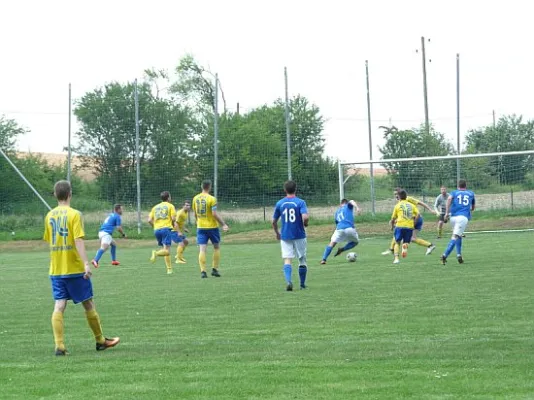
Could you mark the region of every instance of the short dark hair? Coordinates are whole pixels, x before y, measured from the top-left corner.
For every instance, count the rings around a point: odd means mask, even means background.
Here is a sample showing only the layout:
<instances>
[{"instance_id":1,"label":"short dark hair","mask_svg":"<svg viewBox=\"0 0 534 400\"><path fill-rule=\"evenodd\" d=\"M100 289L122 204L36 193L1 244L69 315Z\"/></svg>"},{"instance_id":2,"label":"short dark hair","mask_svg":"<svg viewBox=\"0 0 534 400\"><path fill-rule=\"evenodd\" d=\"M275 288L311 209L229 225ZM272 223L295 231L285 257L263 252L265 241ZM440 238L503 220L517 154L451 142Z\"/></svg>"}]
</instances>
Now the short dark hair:
<instances>
[{"instance_id":1,"label":"short dark hair","mask_svg":"<svg viewBox=\"0 0 534 400\"><path fill-rule=\"evenodd\" d=\"M61 180L61 181L56 182L54 186L54 195L57 199L59 201L66 201L72 193L72 189L70 184L71 183L65 180Z\"/></svg>"},{"instance_id":2,"label":"short dark hair","mask_svg":"<svg viewBox=\"0 0 534 400\"><path fill-rule=\"evenodd\" d=\"M458 181L458 188L465 189L467 188L467 184L466 180L462 179Z\"/></svg>"},{"instance_id":3,"label":"short dark hair","mask_svg":"<svg viewBox=\"0 0 534 400\"><path fill-rule=\"evenodd\" d=\"M203 190L209 190L211 188L212 184L211 180L207 179L203 181L202 182L201 186Z\"/></svg>"},{"instance_id":4,"label":"short dark hair","mask_svg":"<svg viewBox=\"0 0 534 400\"><path fill-rule=\"evenodd\" d=\"M168 191L165 191L161 192L160 196L162 201L166 202L167 201L168 201L170 197L170 193Z\"/></svg>"},{"instance_id":5,"label":"short dark hair","mask_svg":"<svg viewBox=\"0 0 534 400\"><path fill-rule=\"evenodd\" d=\"M185 200L184 203L184 205L187 204L191 205L191 201L189 200Z\"/></svg>"},{"instance_id":6,"label":"short dark hair","mask_svg":"<svg viewBox=\"0 0 534 400\"><path fill-rule=\"evenodd\" d=\"M115 213L116 212L122 208L122 205L120 204L115 204L113 210L114 208Z\"/></svg>"},{"instance_id":7,"label":"short dark hair","mask_svg":"<svg viewBox=\"0 0 534 400\"><path fill-rule=\"evenodd\" d=\"M402 189L400 189L398 193L400 199L402 200L406 200L407 198L407 194L406 190Z\"/></svg>"},{"instance_id":8,"label":"short dark hair","mask_svg":"<svg viewBox=\"0 0 534 400\"><path fill-rule=\"evenodd\" d=\"M343 205L348 203L348 200L345 198L344 197L341 201L342 206Z\"/></svg>"},{"instance_id":9,"label":"short dark hair","mask_svg":"<svg viewBox=\"0 0 534 400\"><path fill-rule=\"evenodd\" d=\"M296 193L296 189L297 187L296 182L292 181L293 180L289 180L284 183L284 189L287 194L291 195Z\"/></svg>"}]
</instances>

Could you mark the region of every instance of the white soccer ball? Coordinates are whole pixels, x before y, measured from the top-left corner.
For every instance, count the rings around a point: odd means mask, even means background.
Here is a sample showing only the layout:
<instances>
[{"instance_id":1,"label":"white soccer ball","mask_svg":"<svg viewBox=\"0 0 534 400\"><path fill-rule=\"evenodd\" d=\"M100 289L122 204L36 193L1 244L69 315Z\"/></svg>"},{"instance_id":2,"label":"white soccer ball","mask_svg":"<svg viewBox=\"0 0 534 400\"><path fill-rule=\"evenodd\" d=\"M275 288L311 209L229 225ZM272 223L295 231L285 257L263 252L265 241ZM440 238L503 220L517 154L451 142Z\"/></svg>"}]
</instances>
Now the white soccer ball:
<instances>
[{"instance_id":1,"label":"white soccer ball","mask_svg":"<svg viewBox=\"0 0 534 400\"><path fill-rule=\"evenodd\" d=\"M353 252L351 252L346 255L346 257L347 261L351 262L355 262L357 259L357 254Z\"/></svg>"}]
</instances>

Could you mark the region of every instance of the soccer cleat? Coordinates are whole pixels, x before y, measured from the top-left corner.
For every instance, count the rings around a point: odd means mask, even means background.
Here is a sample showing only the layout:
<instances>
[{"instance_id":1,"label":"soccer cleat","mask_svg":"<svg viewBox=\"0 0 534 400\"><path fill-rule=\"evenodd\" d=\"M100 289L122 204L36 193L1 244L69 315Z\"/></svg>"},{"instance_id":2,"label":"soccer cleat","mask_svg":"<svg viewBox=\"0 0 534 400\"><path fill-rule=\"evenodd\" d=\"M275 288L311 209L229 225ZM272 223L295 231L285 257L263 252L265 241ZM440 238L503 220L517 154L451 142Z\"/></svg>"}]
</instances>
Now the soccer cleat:
<instances>
[{"instance_id":1,"label":"soccer cleat","mask_svg":"<svg viewBox=\"0 0 534 400\"><path fill-rule=\"evenodd\" d=\"M206 272L204 271L201 272L201 277L202 279L207 278L208 278L208 276Z\"/></svg>"},{"instance_id":2,"label":"soccer cleat","mask_svg":"<svg viewBox=\"0 0 534 400\"><path fill-rule=\"evenodd\" d=\"M325 265L326 264L326 260L321 260L320 263L321 265Z\"/></svg>"},{"instance_id":3,"label":"soccer cleat","mask_svg":"<svg viewBox=\"0 0 534 400\"><path fill-rule=\"evenodd\" d=\"M459 264L463 264L464 262L463 257L461 255L457 255L457 260Z\"/></svg>"},{"instance_id":4,"label":"soccer cleat","mask_svg":"<svg viewBox=\"0 0 534 400\"><path fill-rule=\"evenodd\" d=\"M406 258L407 256L408 245L403 243L402 248L401 254L403 258Z\"/></svg>"},{"instance_id":5,"label":"soccer cleat","mask_svg":"<svg viewBox=\"0 0 534 400\"><path fill-rule=\"evenodd\" d=\"M176 259L175 263L178 264L186 264L186 261L184 259L176 258Z\"/></svg>"},{"instance_id":6,"label":"soccer cleat","mask_svg":"<svg viewBox=\"0 0 534 400\"><path fill-rule=\"evenodd\" d=\"M167 273L168 275L173 274L173 269L171 268L172 269L167 269Z\"/></svg>"},{"instance_id":7,"label":"soccer cleat","mask_svg":"<svg viewBox=\"0 0 534 400\"><path fill-rule=\"evenodd\" d=\"M115 260L116 261L112 261L111 264L111 265L115 266L119 266L120 264L120 262Z\"/></svg>"},{"instance_id":8,"label":"soccer cleat","mask_svg":"<svg viewBox=\"0 0 534 400\"><path fill-rule=\"evenodd\" d=\"M442 265L446 265L447 261L447 257L444 255L442 255L440 259L442 264Z\"/></svg>"},{"instance_id":9,"label":"soccer cleat","mask_svg":"<svg viewBox=\"0 0 534 400\"><path fill-rule=\"evenodd\" d=\"M288 283L286 287L286 291L293 291L293 287L292 283Z\"/></svg>"},{"instance_id":10,"label":"soccer cleat","mask_svg":"<svg viewBox=\"0 0 534 400\"><path fill-rule=\"evenodd\" d=\"M424 255L429 255L433 252L436 247L435 245L431 244L427 249L426 254Z\"/></svg>"},{"instance_id":11,"label":"soccer cleat","mask_svg":"<svg viewBox=\"0 0 534 400\"><path fill-rule=\"evenodd\" d=\"M388 250L382 252L381 255L386 256L388 255L392 255L393 254L393 250L392 249L388 249Z\"/></svg>"},{"instance_id":12,"label":"soccer cleat","mask_svg":"<svg viewBox=\"0 0 534 400\"><path fill-rule=\"evenodd\" d=\"M69 355L68 351L65 349L56 349L55 352L55 356L65 356Z\"/></svg>"},{"instance_id":13,"label":"soccer cleat","mask_svg":"<svg viewBox=\"0 0 534 400\"><path fill-rule=\"evenodd\" d=\"M211 272L211 275L215 277L221 277L221 276L217 269L213 268Z\"/></svg>"},{"instance_id":14,"label":"soccer cleat","mask_svg":"<svg viewBox=\"0 0 534 400\"><path fill-rule=\"evenodd\" d=\"M153 250L150 258L150 262L154 263L156 260L156 252L157 251Z\"/></svg>"},{"instance_id":15,"label":"soccer cleat","mask_svg":"<svg viewBox=\"0 0 534 400\"><path fill-rule=\"evenodd\" d=\"M300 285L300 289L302 290L307 288L307 286L305 285Z\"/></svg>"},{"instance_id":16,"label":"soccer cleat","mask_svg":"<svg viewBox=\"0 0 534 400\"><path fill-rule=\"evenodd\" d=\"M92 264L94 268L99 268L99 265L97 261L93 259L91 262L91 264Z\"/></svg>"},{"instance_id":17,"label":"soccer cleat","mask_svg":"<svg viewBox=\"0 0 534 400\"><path fill-rule=\"evenodd\" d=\"M335 257L339 256L343 251L342 248L338 248L338 249L335 255L333 256Z\"/></svg>"},{"instance_id":18,"label":"soccer cleat","mask_svg":"<svg viewBox=\"0 0 534 400\"><path fill-rule=\"evenodd\" d=\"M399 264L400 262L399 258L397 257L396 257L393 262L393 264Z\"/></svg>"},{"instance_id":19,"label":"soccer cleat","mask_svg":"<svg viewBox=\"0 0 534 400\"><path fill-rule=\"evenodd\" d=\"M96 349L97 351L101 351L114 347L119 344L120 340L121 339L119 337L111 338L111 339L105 338L105 339L104 343L96 343Z\"/></svg>"}]
</instances>

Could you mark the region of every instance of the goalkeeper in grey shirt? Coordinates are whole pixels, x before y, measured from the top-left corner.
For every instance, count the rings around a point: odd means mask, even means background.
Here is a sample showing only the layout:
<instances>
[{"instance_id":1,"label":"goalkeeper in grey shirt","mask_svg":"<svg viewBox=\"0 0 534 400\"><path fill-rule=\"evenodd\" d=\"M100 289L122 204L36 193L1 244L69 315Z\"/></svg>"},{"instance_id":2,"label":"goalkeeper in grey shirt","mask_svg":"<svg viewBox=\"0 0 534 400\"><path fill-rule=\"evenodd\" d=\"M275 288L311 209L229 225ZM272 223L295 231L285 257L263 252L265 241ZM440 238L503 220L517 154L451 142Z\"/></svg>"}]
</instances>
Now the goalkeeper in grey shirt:
<instances>
[{"instance_id":1,"label":"goalkeeper in grey shirt","mask_svg":"<svg viewBox=\"0 0 534 400\"><path fill-rule=\"evenodd\" d=\"M449 196L446 187L442 186L440 195L436 199L434 204L434 208L437 214L439 214L439 218L437 227L438 233L438 238L442 237L443 224L445 223L445 218L447 201Z\"/></svg>"}]
</instances>

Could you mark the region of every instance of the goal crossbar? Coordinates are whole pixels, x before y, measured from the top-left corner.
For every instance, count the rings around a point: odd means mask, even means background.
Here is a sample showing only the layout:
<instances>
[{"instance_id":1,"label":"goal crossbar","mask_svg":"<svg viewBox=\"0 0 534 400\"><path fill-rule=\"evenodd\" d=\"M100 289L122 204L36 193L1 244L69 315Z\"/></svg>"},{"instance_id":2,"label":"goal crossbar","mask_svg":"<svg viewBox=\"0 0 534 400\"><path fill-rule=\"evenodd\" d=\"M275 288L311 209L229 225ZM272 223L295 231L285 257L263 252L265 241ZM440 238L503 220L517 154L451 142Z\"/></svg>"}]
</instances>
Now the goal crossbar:
<instances>
[{"instance_id":1,"label":"goal crossbar","mask_svg":"<svg viewBox=\"0 0 534 400\"><path fill-rule=\"evenodd\" d=\"M415 162L419 161L442 160L454 160L470 158L490 157L503 156L525 155L534 154L534 150L526 150L522 151L498 152L489 153L467 154L440 156L413 157L403 158L387 159L373 160L350 162L340 162L341 165L352 165L373 164L377 164L397 162Z\"/></svg>"}]
</instances>

